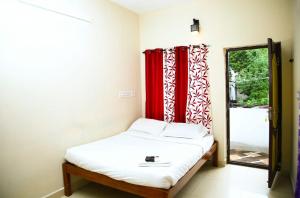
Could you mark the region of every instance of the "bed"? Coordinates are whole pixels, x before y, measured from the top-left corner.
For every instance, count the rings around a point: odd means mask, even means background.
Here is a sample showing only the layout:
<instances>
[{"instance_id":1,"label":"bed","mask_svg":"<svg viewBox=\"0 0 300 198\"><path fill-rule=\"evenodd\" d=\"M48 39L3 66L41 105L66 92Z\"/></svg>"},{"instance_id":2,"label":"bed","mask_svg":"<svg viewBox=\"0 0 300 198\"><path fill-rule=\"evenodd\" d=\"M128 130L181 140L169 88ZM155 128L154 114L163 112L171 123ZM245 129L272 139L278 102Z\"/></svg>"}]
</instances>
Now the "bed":
<instances>
[{"instance_id":1,"label":"bed","mask_svg":"<svg viewBox=\"0 0 300 198\"><path fill-rule=\"evenodd\" d=\"M141 132L141 130L131 129L114 136L90 143L73 147L68 149L65 156L66 161L63 165L63 174L65 191L65 195L68 196L72 195L70 176L75 175L80 176L88 180L120 190L144 197L169 197L174 197L201 167L209 159L213 158L213 165L217 166L217 144L212 135L206 134L198 138L189 139L158 135L156 135L161 133L152 134ZM151 166L154 164L144 166L144 158L148 155L159 156L160 160L167 163L167 166ZM147 130L152 127L151 132L158 129L148 125Z\"/></svg>"}]
</instances>

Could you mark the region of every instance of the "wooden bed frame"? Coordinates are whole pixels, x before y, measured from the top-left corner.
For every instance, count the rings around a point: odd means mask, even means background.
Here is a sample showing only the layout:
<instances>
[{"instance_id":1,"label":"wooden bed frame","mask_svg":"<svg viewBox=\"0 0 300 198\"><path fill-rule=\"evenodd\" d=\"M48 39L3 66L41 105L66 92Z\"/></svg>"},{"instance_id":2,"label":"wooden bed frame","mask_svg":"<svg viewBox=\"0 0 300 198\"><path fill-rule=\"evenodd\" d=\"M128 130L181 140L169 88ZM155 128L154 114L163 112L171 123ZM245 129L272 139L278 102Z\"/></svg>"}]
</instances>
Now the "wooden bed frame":
<instances>
[{"instance_id":1,"label":"wooden bed frame","mask_svg":"<svg viewBox=\"0 0 300 198\"><path fill-rule=\"evenodd\" d=\"M62 167L63 169L64 188L64 192L65 196L71 196L72 193L70 176L75 175L80 176L87 180L123 191L125 191L142 197L149 198L171 198L175 196L188 182L197 172L209 159L213 158L213 165L217 167L218 159L218 144L216 140L208 152L204 154L202 158L198 160L196 164L176 183L176 185L168 189L157 188L138 185L132 184L122 181L116 180L104 175L86 170L76 166L68 162L63 163Z\"/></svg>"}]
</instances>

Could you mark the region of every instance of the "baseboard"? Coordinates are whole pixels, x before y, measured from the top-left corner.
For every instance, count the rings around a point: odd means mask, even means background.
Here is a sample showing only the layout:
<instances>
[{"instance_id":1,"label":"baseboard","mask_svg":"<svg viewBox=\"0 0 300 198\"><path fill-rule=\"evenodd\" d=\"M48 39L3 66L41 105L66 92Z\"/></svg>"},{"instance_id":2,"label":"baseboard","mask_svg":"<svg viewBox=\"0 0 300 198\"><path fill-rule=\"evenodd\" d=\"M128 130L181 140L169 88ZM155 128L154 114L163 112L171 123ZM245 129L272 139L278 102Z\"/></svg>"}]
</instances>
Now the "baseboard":
<instances>
[{"instance_id":1,"label":"baseboard","mask_svg":"<svg viewBox=\"0 0 300 198\"><path fill-rule=\"evenodd\" d=\"M64 187L61 188L46 195L40 198L62 198L64 195ZM81 188L89 183L88 181L84 180L79 180L72 183L72 190L75 191L80 188Z\"/></svg>"},{"instance_id":2,"label":"baseboard","mask_svg":"<svg viewBox=\"0 0 300 198\"><path fill-rule=\"evenodd\" d=\"M61 198L64 194L64 187L61 188L46 195L41 197L42 198Z\"/></svg>"},{"instance_id":3,"label":"baseboard","mask_svg":"<svg viewBox=\"0 0 300 198\"><path fill-rule=\"evenodd\" d=\"M218 166L221 167L225 167L226 163L226 161L218 161Z\"/></svg>"}]
</instances>

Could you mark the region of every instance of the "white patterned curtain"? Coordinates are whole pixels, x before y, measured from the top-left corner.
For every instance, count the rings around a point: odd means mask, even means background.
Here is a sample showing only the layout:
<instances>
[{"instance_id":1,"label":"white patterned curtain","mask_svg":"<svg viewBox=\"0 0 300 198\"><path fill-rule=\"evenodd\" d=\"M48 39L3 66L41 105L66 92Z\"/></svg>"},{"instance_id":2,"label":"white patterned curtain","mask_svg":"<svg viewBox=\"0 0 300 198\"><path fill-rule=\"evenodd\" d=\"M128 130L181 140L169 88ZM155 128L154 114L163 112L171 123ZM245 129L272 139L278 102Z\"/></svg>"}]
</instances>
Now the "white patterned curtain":
<instances>
[{"instance_id":1,"label":"white patterned curtain","mask_svg":"<svg viewBox=\"0 0 300 198\"><path fill-rule=\"evenodd\" d=\"M210 131L212 127L211 108L211 102L209 92L210 85L208 77L208 72L209 68L207 62L208 47L203 44L199 46L201 47L196 47L190 46L189 51L189 83L187 105L186 118L186 122L189 123L201 124L207 128Z\"/></svg>"},{"instance_id":2,"label":"white patterned curtain","mask_svg":"<svg viewBox=\"0 0 300 198\"><path fill-rule=\"evenodd\" d=\"M175 50L174 48L170 48L165 50L164 55L164 67L163 65L164 71L164 76L163 74L164 82L164 120L168 122L174 122L175 116L175 74L176 70L175 63Z\"/></svg>"}]
</instances>

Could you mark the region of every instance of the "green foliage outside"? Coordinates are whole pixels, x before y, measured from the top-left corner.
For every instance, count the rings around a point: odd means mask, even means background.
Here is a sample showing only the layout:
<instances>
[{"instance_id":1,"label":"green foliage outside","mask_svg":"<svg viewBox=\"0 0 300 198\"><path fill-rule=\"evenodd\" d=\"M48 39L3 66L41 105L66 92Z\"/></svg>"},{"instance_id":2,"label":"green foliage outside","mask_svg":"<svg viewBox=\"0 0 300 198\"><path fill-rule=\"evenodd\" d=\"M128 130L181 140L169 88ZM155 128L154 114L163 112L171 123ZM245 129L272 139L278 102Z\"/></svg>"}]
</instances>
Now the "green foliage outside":
<instances>
[{"instance_id":1,"label":"green foliage outside","mask_svg":"<svg viewBox=\"0 0 300 198\"><path fill-rule=\"evenodd\" d=\"M234 72L238 74L236 77L236 85L238 93L245 95L244 99L238 96L237 99L237 106L244 106L251 107L255 106L268 105L269 101L269 88L268 53L268 48L262 48L260 49L233 51L229 53L229 66Z\"/></svg>"}]
</instances>

